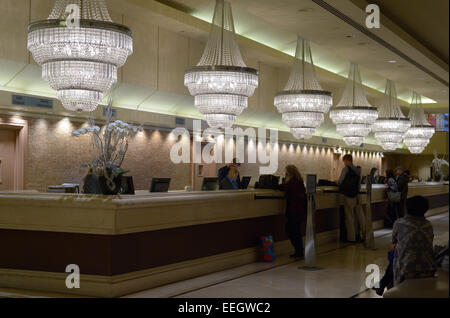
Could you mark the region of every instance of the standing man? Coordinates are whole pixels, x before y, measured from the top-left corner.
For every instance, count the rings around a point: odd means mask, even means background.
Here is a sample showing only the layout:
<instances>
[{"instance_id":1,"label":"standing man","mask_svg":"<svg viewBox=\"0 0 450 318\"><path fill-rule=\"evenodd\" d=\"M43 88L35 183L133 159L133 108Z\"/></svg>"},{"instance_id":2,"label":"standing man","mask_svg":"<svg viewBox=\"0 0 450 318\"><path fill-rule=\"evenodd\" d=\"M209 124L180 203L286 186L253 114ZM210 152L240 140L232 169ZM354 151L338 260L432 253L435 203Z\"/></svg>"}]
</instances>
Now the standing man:
<instances>
[{"instance_id":1,"label":"standing man","mask_svg":"<svg viewBox=\"0 0 450 318\"><path fill-rule=\"evenodd\" d=\"M409 177L405 174L402 166L398 166L395 170L397 185L398 191L401 193L398 211L398 216L399 218L404 216L406 214L404 213L408 191L408 187Z\"/></svg>"},{"instance_id":2,"label":"standing man","mask_svg":"<svg viewBox=\"0 0 450 318\"><path fill-rule=\"evenodd\" d=\"M241 188L239 170L240 165L241 164L237 163L236 158L234 158L232 163L230 163L227 165L219 169L218 174L218 180L219 184L220 184L222 180L226 178L231 167L235 168L236 169L235 174L235 178L234 180L238 187Z\"/></svg>"},{"instance_id":3,"label":"standing man","mask_svg":"<svg viewBox=\"0 0 450 318\"><path fill-rule=\"evenodd\" d=\"M344 198L345 222L347 234L347 241L352 242L356 242L356 232L358 228L364 231L365 221L364 216L361 209L358 208L358 197L361 175L361 170L353 165L353 159L350 154L346 154L343 158L344 168L343 168L338 182L339 186L339 191L343 194ZM360 224L356 224L356 219L357 221ZM359 236L363 238L363 235Z\"/></svg>"}]
</instances>

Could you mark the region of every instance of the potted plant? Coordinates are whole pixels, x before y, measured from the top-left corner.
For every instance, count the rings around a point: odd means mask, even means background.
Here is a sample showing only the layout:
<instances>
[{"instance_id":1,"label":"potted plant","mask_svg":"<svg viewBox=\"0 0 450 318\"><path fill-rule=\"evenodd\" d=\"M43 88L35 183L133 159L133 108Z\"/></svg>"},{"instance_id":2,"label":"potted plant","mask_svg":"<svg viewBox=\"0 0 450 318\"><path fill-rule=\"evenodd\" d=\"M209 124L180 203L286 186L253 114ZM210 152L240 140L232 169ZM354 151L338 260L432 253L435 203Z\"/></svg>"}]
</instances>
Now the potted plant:
<instances>
[{"instance_id":1,"label":"potted plant","mask_svg":"<svg viewBox=\"0 0 450 318\"><path fill-rule=\"evenodd\" d=\"M113 108L112 107L112 99L110 99L105 111L106 121L105 125L102 130L99 126L97 126L91 118L88 126L73 131L72 136L77 137L84 135L91 135L93 139L93 143L99 155L91 162L87 164L91 173L95 174L98 178L98 182L102 193L108 195L113 195L119 193L121 185L121 176L128 172L121 168L124 159L128 148L129 139L139 131L143 130L143 126L136 126L119 121L121 120L112 121Z\"/></svg>"}]
</instances>

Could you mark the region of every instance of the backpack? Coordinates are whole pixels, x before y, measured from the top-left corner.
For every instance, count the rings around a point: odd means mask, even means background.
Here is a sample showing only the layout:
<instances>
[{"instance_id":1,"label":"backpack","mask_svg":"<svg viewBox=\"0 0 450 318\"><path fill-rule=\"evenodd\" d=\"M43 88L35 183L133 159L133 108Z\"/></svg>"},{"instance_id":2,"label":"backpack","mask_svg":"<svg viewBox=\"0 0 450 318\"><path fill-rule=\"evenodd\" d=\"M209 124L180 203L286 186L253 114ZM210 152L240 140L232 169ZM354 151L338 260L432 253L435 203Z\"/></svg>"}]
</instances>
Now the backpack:
<instances>
[{"instance_id":1,"label":"backpack","mask_svg":"<svg viewBox=\"0 0 450 318\"><path fill-rule=\"evenodd\" d=\"M339 191L346 196L351 198L355 198L359 192L359 188L360 176L356 173L349 167L347 167L348 171L343 181L339 186Z\"/></svg>"}]
</instances>

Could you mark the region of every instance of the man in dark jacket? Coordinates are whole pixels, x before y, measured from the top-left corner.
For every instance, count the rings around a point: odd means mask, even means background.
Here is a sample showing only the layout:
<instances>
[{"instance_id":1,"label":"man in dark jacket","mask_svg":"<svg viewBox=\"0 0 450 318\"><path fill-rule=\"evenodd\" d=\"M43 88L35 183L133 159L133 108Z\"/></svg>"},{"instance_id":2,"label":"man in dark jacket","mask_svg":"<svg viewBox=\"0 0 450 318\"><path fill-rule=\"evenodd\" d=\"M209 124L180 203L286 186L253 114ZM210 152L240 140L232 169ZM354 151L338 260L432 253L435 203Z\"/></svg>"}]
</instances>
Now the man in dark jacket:
<instances>
[{"instance_id":1,"label":"man in dark jacket","mask_svg":"<svg viewBox=\"0 0 450 318\"><path fill-rule=\"evenodd\" d=\"M226 176L219 182L219 190L238 190L239 186L236 181L237 180L238 172L237 168L235 165L231 165L228 170L228 172Z\"/></svg>"},{"instance_id":2,"label":"man in dark jacket","mask_svg":"<svg viewBox=\"0 0 450 318\"><path fill-rule=\"evenodd\" d=\"M398 214L399 218L404 216L405 207L408 191L408 186L409 178L404 172L403 167L400 166L395 169L397 185L398 190L401 194L400 198Z\"/></svg>"},{"instance_id":3,"label":"man in dark jacket","mask_svg":"<svg viewBox=\"0 0 450 318\"><path fill-rule=\"evenodd\" d=\"M347 180L345 179L354 180L353 184L356 195L350 195L341 191L343 195L345 218L345 225L347 233L347 241L352 242L357 242L357 230L359 229L359 238L364 237L365 219L360 205L358 205L358 194L360 187L360 181L361 169L359 169L353 165L353 159L350 154L346 154L343 158L344 167L342 170L338 183L341 187ZM351 177L355 175L355 178Z\"/></svg>"},{"instance_id":4,"label":"man in dark jacket","mask_svg":"<svg viewBox=\"0 0 450 318\"><path fill-rule=\"evenodd\" d=\"M240 180L239 170L238 170L240 165L241 164L237 163L236 159L233 159L233 162L219 169L218 174L218 180L219 184L226 178L231 167L235 167L237 172L236 174L235 181L239 188L241 187Z\"/></svg>"}]
</instances>

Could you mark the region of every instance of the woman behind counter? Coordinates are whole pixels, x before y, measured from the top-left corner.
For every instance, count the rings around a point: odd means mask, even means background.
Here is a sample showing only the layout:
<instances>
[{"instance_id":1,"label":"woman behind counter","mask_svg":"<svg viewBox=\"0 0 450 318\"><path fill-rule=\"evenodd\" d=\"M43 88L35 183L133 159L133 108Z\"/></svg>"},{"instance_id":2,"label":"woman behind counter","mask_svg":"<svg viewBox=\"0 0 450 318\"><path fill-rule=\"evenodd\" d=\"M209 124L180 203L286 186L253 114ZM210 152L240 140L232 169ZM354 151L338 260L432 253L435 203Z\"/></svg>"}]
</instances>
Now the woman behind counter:
<instances>
[{"instance_id":1,"label":"woman behind counter","mask_svg":"<svg viewBox=\"0 0 450 318\"><path fill-rule=\"evenodd\" d=\"M289 256L294 257L303 257L303 244L301 230L302 225L306 220L306 213L307 207L306 192L302 178L297 168L293 165L288 165L285 169L286 177L286 181L279 186L279 190L285 192L286 204L286 218L287 216L286 231L289 239L295 249L295 253Z\"/></svg>"}]
</instances>

